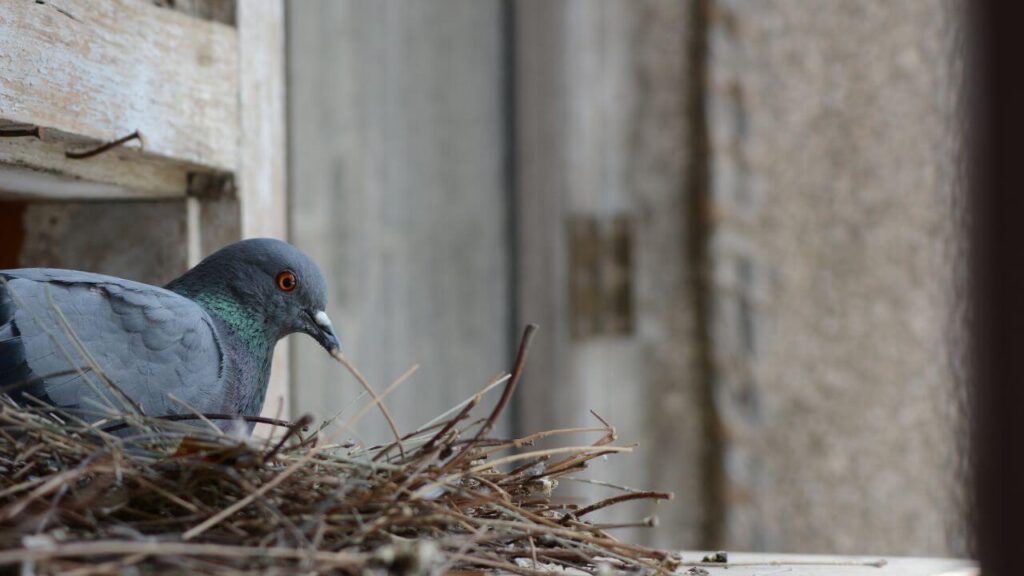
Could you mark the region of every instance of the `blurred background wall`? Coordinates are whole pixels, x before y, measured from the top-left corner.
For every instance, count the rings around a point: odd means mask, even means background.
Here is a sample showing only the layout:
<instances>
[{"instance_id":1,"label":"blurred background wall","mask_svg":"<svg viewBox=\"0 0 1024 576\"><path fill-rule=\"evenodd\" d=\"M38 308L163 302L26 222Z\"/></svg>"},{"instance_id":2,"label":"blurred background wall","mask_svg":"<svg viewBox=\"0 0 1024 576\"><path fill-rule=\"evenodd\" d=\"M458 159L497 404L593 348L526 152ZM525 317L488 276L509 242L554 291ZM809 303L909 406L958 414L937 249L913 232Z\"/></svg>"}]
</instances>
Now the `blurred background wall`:
<instances>
[{"instance_id":1,"label":"blurred background wall","mask_svg":"<svg viewBox=\"0 0 1024 576\"><path fill-rule=\"evenodd\" d=\"M332 309L348 354L379 387L419 362L421 371L387 402L407 428L430 419L508 368L519 331L527 321L542 325L519 396L498 434L595 424L591 409L615 425L623 442L639 441L638 451L580 475L677 493L672 502L639 504L605 520L623 522L656 513L662 528L624 533L624 537L663 546L874 554L965 554L961 498L963 421L956 377L963 344L958 324L960 270L958 126L962 3L945 0L306 0L287 3L288 147L291 239L321 263L330 280ZM188 266L188 210L184 201L40 202L5 199L0 215L0 266L72 266L162 284ZM291 342L293 411L329 417L353 405L357 389L309 339ZM173 3L204 18L232 21L230 0ZM368 441L387 438L383 424L367 419L357 432ZM599 497L602 488L579 483L574 497ZM203 239L204 254L222 243L216 234Z\"/></svg>"},{"instance_id":2,"label":"blurred background wall","mask_svg":"<svg viewBox=\"0 0 1024 576\"><path fill-rule=\"evenodd\" d=\"M396 419L410 427L422 424L470 395L506 367L513 329L513 279L505 122L506 108L502 3L495 1L464 0L459 2L304 2L288 4L290 157L292 198L290 220L293 240L321 265L330 280L332 311L341 320L343 347L369 379L383 387L416 362L422 365L420 372L390 405ZM323 352L297 344L293 391L297 409L331 415L353 402L351 382ZM359 431L379 440L386 429L369 420Z\"/></svg>"},{"instance_id":3,"label":"blurred background wall","mask_svg":"<svg viewBox=\"0 0 1024 576\"><path fill-rule=\"evenodd\" d=\"M954 189L957 179L957 100L961 5L948 1L670 0L321 0L288 3L289 136L292 239L321 262L330 276L332 308L350 356L381 386L418 361L420 373L388 402L401 422L424 422L508 367L517 332L526 321L542 325L520 396L503 433L590 424L592 409L615 425L622 440L641 442L637 454L593 475L621 483L676 491L675 501L632 509L635 518L656 512L663 528L628 536L666 546L851 553L963 554L958 454L961 414L955 384L958 232ZM311 343L296 338L292 368L295 409L329 416L352 402L354 391ZM360 433L383 439L384 429L369 422ZM600 490L580 484L579 496Z\"/></svg>"},{"instance_id":4,"label":"blurred background wall","mask_svg":"<svg viewBox=\"0 0 1024 576\"><path fill-rule=\"evenodd\" d=\"M639 451L580 474L620 484L676 492L674 501L638 505L606 521L630 521L656 513L663 527L623 535L662 546L852 553L964 554L962 493L963 415L956 379L962 344L957 287L963 266L956 186L959 177L957 115L963 3L945 0L304 0L287 2L289 215L292 240L322 264L332 286L331 309L349 356L380 387L417 362L420 372L387 401L400 424L413 427L465 398L510 364L518 333L527 321L542 325L519 396L498 435L596 423L590 409L615 425L623 442L640 442ZM198 217L181 200L134 202L6 201L0 211L0 268L19 265L67 266L163 284L188 265L188 219ZM293 338L292 411L331 416L353 405L358 389L308 338ZM170 2L177 9L230 23L232 0ZM369 417L357 432L369 441L386 439L386 428ZM580 483L573 497L598 497L602 488ZM203 239L203 254L223 243L217 236Z\"/></svg>"},{"instance_id":5,"label":"blurred background wall","mask_svg":"<svg viewBox=\"0 0 1024 576\"><path fill-rule=\"evenodd\" d=\"M946 0L306 0L287 3L288 147L291 239L320 262L330 279L332 308L347 353L379 387L419 362L421 371L387 402L406 428L430 419L508 368L519 331L527 321L542 325L519 396L498 434L596 424L590 409L615 425L623 442L640 442L637 452L580 475L675 492L676 500L624 510L610 522L658 514L662 528L624 533L624 537L664 546L842 553L964 555L961 493L963 420L956 376L962 351L957 287L963 266L958 223L958 103L962 3ZM71 266L162 284L188 266L188 219L197 217L183 201L43 202L5 199L0 212L0 266ZM352 405L357 388L310 340L296 337L292 345L292 411L329 417ZM231 20L233 1L171 3L205 18ZM383 424L367 419L357 432L368 441L387 438ZM602 488L580 483L574 497L596 497ZM215 233L203 239L203 254L224 243Z\"/></svg>"}]
</instances>

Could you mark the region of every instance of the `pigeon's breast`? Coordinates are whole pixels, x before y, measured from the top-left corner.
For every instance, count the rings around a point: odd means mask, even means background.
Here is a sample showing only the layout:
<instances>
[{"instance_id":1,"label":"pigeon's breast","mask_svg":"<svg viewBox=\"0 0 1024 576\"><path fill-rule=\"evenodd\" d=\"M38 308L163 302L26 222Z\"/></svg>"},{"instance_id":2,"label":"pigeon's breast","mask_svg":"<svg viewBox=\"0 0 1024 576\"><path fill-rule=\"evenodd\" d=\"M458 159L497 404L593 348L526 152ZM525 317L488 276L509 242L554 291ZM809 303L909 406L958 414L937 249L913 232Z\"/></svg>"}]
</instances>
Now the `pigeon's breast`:
<instances>
[{"instance_id":1,"label":"pigeon's breast","mask_svg":"<svg viewBox=\"0 0 1024 576\"><path fill-rule=\"evenodd\" d=\"M231 413L254 416L260 414L264 403L269 380L274 345L267 339L252 338L240 333L222 320L215 317L214 321L218 332L225 345L225 374L226 404L230 406Z\"/></svg>"}]
</instances>

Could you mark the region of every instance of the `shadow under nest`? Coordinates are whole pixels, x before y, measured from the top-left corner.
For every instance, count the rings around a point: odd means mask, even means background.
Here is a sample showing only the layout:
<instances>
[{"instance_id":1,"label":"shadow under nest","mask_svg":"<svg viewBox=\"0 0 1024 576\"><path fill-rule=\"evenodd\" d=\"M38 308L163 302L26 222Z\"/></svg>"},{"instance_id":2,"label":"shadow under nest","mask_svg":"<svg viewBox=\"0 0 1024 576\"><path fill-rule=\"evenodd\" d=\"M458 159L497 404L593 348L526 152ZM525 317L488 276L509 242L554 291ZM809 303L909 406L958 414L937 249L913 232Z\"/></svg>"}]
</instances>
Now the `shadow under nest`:
<instances>
[{"instance_id":1,"label":"shadow under nest","mask_svg":"<svg viewBox=\"0 0 1024 576\"><path fill-rule=\"evenodd\" d=\"M0 570L19 566L34 574L181 571L214 574L254 571L415 574L492 571L532 574L567 568L589 574L610 569L669 574L682 565L677 555L620 541L610 531L623 525L598 525L585 518L592 512L630 500L671 498L671 494L618 487L620 495L583 506L558 501L558 481L587 481L573 477L594 458L631 451L631 446L615 445L615 429L595 414L600 426L545 431L516 439L495 439L490 433L520 380L534 326L526 329L512 373L495 379L473 396L409 434L400 434L381 401L413 373L411 369L378 396L353 368L373 399L344 422L329 422L311 430L312 417L305 416L293 423L251 418L273 424L267 439L228 434L212 422L223 415L185 414L172 419L148 417L132 407L89 425L75 415L38 402L17 404L7 397L0 401ZM396 438L391 443L370 447L332 441L329 429L347 431L374 408L385 412ZM535 449L538 440L583 432L598 434L591 445ZM492 411L480 419L471 413L487 392L500 386L502 395ZM652 526L653 518L627 526Z\"/></svg>"}]
</instances>

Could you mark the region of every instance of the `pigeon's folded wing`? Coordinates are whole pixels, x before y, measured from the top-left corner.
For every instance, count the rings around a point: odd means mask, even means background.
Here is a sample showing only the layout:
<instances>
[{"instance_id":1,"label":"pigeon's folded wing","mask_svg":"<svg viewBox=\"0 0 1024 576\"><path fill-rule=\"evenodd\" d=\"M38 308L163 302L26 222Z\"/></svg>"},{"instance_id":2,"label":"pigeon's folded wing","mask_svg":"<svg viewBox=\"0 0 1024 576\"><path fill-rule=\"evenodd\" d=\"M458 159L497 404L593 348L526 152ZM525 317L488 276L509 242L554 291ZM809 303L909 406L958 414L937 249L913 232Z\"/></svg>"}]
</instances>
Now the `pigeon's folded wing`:
<instances>
[{"instance_id":1,"label":"pigeon's folded wing","mask_svg":"<svg viewBox=\"0 0 1024 576\"><path fill-rule=\"evenodd\" d=\"M195 302L164 289L102 275L54 269L27 269L0 272L0 389L14 393L26 392L53 404L79 411L88 421L100 418L103 412L128 410L125 394L151 417L191 411L183 403L202 412L222 412L225 401L223 354L209 316Z\"/></svg>"}]
</instances>

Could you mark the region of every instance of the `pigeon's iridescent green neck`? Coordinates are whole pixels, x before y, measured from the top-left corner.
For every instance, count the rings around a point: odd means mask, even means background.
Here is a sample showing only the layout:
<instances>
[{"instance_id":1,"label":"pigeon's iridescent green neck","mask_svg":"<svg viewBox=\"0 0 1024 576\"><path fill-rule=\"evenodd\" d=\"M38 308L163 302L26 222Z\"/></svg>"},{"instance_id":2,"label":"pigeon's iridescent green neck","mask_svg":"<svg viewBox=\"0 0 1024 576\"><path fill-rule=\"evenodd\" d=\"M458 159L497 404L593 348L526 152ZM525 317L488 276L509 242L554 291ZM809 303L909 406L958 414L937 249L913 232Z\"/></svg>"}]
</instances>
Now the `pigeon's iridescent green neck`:
<instances>
[{"instance_id":1,"label":"pigeon's iridescent green neck","mask_svg":"<svg viewBox=\"0 0 1024 576\"><path fill-rule=\"evenodd\" d=\"M249 352L255 355L264 354L273 347L274 338L268 333L266 325L259 316L229 296L216 292L200 292L188 296L199 304L211 315L224 322L238 337L246 346Z\"/></svg>"},{"instance_id":2,"label":"pigeon's iridescent green neck","mask_svg":"<svg viewBox=\"0 0 1024 576\"><path fill-rule=\"evenodd\" d=\"M260 412L267 392L271 362L276 339L269 331L267 325L259 315L230 296L217 291L202 290L185 295L198 304L216 321L221 321L230 333L223 336L229 340L233 340L239 344L235 349L243 348L245 353L241 355L232 354L230 362L236 375L231 381L238 383L249 383L238 388L236 393L241 413L254 415Z\"/></svg>"}]
</instances>

